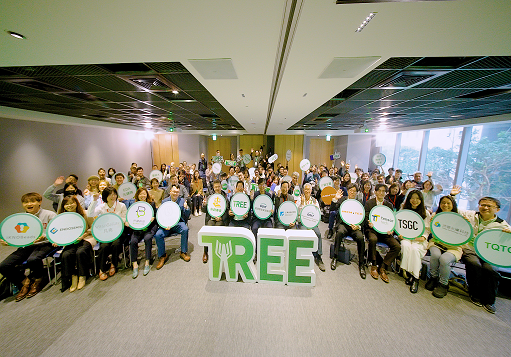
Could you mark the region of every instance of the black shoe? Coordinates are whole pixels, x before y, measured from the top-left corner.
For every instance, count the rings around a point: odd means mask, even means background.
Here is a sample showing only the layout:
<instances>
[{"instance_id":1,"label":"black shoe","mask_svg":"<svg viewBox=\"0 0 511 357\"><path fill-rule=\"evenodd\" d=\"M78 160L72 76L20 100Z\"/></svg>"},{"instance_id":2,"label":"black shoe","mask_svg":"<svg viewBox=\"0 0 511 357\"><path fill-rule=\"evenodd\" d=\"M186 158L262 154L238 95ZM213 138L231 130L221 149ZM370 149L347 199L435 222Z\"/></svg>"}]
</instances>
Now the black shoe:
<instances>
[{"instance_id":1,"label":"black shoe","mask_svg":"<svg viewBox=\"0 0 511 357\"><path fill-rule=\"evenodd\" d=\"M437 298L442 298L446 296L448 292L449 288L449 285L444 285L440 283L434 288L432 295Z\"/></svg>"},{"instance_id":2,"label":"black shoe","mask_svg":"<svg viewBox=\"0 0 511 357\"><path fill-rule=\"evenodd\" d=\"M359 272L360 276L362 279L366 279L366 272L365 267L362 263L362 265L359 265Z\"/></svg>"},{"instance_id":3,"label":"black shoe","mask_svg":"<svg viewBox=\"0 0 511 357\"><path fill-rule=\"evenodd\" d=\"M418 292L419 283L419 279L412 277L412 283L410 287L410 292L415 294L416 293Z\"/></svg>"},{"instance_id":4,"label":"black shoe","mask_svg":"<svg viewBox=\"0 0 511 357\"><path fill-rule=\"evenodd\" d=\"M405 284L408 285L412 285L415 279L414 279L413 275L409 274L406 280L405 279Z\"/></svg>"},{"instance_id":5,"label":"black shoe","mask_svg":"<svg viewBox=\"0 0 511 357\"><path fill-rule=\"evenodd\" d=\"M485 310L492 314L495 314L496 312L496 308L494 304L486 304L483 306Z\"/></svg>"},{"instance_id":6,"label":"black shoe","mask_svg":"<svg viewBox=\"0 0 511 357\"><path fill-rule=\"evenodd\" d=\"M470 299L473 304L477 306L481 307L483 306L481 302L479 301L480 300L472 296L470 296Z\"/></svg>"},{"instance_id":7,"label":"black shoe","mask_svg":"<svg viewBox=\"0 0 511 357\"><path fill-rule=\"evenodd\" d=\"M325 272L325 267L323 262L321 258L322 257L319 257L315 259L315 261L319 269L323 272Z\"/></svg>"},{"instance_id":8,"label":"black shoe","mask_svg":"<svg viewBox=\"0 0 511 357\"><path fill-rule=\"evenodd\" d=\"M333 229L329 229L328 232L326 239L331 239L333 236Z\"/></svg>"},{"instance_id":9,"label":"black shoe","mask_svg":"<svg viewBox=\"0 0 511 357\"><path fill-rule=\"evenodd\" d=\"M331 270L336 270L337 263L337 259L335 258L333 258L331 262L331 266L330 264Z\"/></svg>"},{"instance_id":10,"label":"black shoe","mask_svg":"<svg viewBox=\"0 0 511 357\"><path fill-rule=\"evenodd\" d=\"M438 284L438 277L431 277L427 282L425 286L425 289L429 291L433 291Z\"/></svg>"}]
</instances>

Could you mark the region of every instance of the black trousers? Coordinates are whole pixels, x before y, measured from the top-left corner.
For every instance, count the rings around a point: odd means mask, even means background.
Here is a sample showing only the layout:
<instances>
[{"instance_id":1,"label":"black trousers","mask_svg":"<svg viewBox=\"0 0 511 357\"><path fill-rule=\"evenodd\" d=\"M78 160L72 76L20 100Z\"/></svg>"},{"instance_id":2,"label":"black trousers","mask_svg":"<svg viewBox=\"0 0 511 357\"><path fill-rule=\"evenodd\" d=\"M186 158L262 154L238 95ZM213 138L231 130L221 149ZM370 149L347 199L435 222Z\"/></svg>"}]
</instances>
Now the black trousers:
<instances>
[{"instance_id":1,"label":"black trousers","mask_svg":"<svg viewBox=\"0 0 511 357\"><path fill-rule=\"evenodd\" d=\"M107 259L110 254L112 255L111 263L117 268L119 261L119 256L122 251L123 245L131 235L132 234L132 230L125 227L124 231L120 237L114 241L109 243L101 243L98 251L99 269L103 272L109 271L110 267L107 263Z\"/></svg>"},{"instance_id":2,"label":"black trousers","mask_svg":"<svg viewBox=\"0 0 511 357\"><path fill-rule=\"evenodd\" d=\"M19 248L0 263L0 273L12 283L21 288L21 284L25 277L25 268L30 268L30 273L29 278L34 279L42 278L45 272L44 270L43 259L51 252L53 248L51 243L47 242L48 243L41 243ZM25 266L21 265L26 261L27 262Z\"/></svg>"},{"instance_id":3,"label":"black trousers","mask_svg":"<svg viewBox=\"0 0 511 357\"><path fill-rule=\"evenodd\" d=\"M90 243L84 240L78 242L71 245L66 246L63 251L61 256L62 262L62 279L69 279L73 275L84 276L88 276L90 273L90 266L92 250L92 247Z\"/></svg>"},{"instance_id":4,"label":"black trousers","mask_svg":"<svg viewBox=\"0 0 511 357\"><path fill-rule=\"evenodd\" d=\"M335 255L339 250L340 246L343 240L347 236L349 236L355 240L357 244L357 248L359 265L364 264L365 241L363 233L360 229L354 230L349 226L343 223L337 225L337 231L335 237L334 249Z\"/></svg>"},{"instance_id":5,"label":"black trousers","mask_svg":"<svg viewBox=\"0 0 511 357\"><path fill-rule=\"evenodd\" d=\"M467 281L470 295L481 302L484 305L494 305L498 287L499 275L494 269L492 265L480 259L474 251L464 251L462 259L465 264Z\"/></svg>"},{"instance_id":6,"label":"black trousers","mask_svg":"<svg viewBox=\"0 0 511 357\"><path fill-rule=\"evenodd\" d=\"M383 262L386 266L390 266L393 260L399 256L401 249L400 243L393 237L391 235L378 233L372 229L367 229L366 234L369 243L368 244L369 255L368 260L374 264L376 261L376 243L378 242L386 244L390 249L388 253L384 256Z\"/></svg>"}]
</instances>

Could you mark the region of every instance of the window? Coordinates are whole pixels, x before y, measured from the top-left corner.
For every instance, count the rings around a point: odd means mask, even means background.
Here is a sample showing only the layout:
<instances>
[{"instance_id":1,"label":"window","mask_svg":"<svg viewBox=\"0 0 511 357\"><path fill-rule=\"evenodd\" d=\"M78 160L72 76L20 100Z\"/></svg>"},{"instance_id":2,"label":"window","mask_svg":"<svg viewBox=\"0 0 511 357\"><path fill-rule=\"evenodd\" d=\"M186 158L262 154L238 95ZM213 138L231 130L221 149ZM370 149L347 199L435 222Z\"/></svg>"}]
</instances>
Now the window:
<instances>
[{"instance_id":1,"label":"window","mask_svg":"<svg viewBox=\"0 0 511 357\"><path fill-rule=\"evenodd\" d=\"M423 137L423 131L412 131L408 132L403 132L401 139L401 146L399 154L398 164L398 168L403 171L403 178L404 180L408 179L408 175L414 176L413 175L418 169L418 165L420 153L421 146Z\"/></svg>"}]
</instances>

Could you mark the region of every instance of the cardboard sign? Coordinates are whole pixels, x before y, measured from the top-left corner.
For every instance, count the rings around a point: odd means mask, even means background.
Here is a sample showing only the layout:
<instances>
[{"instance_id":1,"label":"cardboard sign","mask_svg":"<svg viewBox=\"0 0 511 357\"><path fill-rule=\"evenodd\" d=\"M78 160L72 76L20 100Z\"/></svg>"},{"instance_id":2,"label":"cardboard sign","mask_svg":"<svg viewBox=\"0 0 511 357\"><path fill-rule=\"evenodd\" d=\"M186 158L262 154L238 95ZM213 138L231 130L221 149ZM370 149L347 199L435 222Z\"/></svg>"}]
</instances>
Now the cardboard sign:
<instances>
[{"instance_id":1,"label":"cardboard sign","mask_svg":"<svg viewBox=\"0 0 511 357\"><path fill-rule=\"evenodd\" d=\"M380 153L376 154L375 154L372 159L374 165L379 166L383 166L386 162L386 157L384 154Z\"/></svg>"},{"instance_id":2,"label":"cardboard sign","mask_svg":"<svg viewBox=\"0 0 511 357\"><path fill-rule=\"evenodd\" d=\"M358 200L352 199L346 199L340 206L339 211L340 217L345 224L354 225L358 225L364 221L365 215L365 209L363 205Z\"/></svg>"},{"instance_id":3,"label":"cardboard sign","mask_svg":"<svg viewBox=\"0 0 511 357\"><path fill-rule=\"evenodd\" d=\"M180 220L181 216L181 211L180 206L175 202L170 200L163 203L158 209L156 214L156 218L157 222L161 227L166 228L171 228L175 226Z\"/></svg>"},{"instance_id":4,"label":"cardboard sign","mask_svg":"<svg viewBox=\"0 0 511 357\"><path fill-rule=\"evenodd\" d=\"M152 207L149 203L143 201L139 201L132 204L128 209L126 219L130 227L135 230L142 230L148 227L151 223L154 216L154 211Z\"/></svg>"},{"instance_id":5,"label":"cardboard sign","mask_svg":"<svg viewBox=\"0 0 511 357\"><path fill-rule=\"evenodd\" d=\"M245 154L243 157L243 162L246 166L249 162L250 164L250 162L252 159L250 155L251 154Z\"/></svg>"},{"instance_id":6,"label":"cardboard sign","mask_svg":"<svg viewBox=\"0 0 511 357\"><path fill-rule=\"evenodd\" d=\"M226 160L225 163L225 165L229 166L233 166L233 167L237 165L237 162L232 160Z\"/></svg>"},{"instance_id":7,"label":"cardboard sign","mask_svg":"<svg viewBox=\"0 0 511 357\"><path fill-rule=\"evenodd\" d=\"M16 213L5 218L0 225L0 235L2 239L12 246L18 247L22 247L30 245L43 234L43 226L39 218L34 215L27 213Z\"/></svg>"},{"instance_id":8,"label":"cardboard sign","mask_svg":"<svg viewBox=\"0 0 511 357\"><path fill-rule=\"evenodd\" d=\"M332 200L336 195L337 191L334 187L328 186L326 186L321 192L321 199L326 205L330 205L332 201Z\"/></svg>"},{"instance_id":9,"label":"cardboard sign","mask_svg":"<svg viewBox=\"0 0 511 357\"><path fill-rule=\"evenodd\" d=\"M94 221L91 228L91 232L95 239L99 242L105 243L109 243L114 241L121 236L124 229L124 223L120 216L114 213L106 213L97 217Z\"/></svg>"},{"instance_id":10,"label":"cardboard sign","mask_svg":"<svg viewBox=\"0 0 511 357\"><path fill-rule=\"evenodd\" d=\"M64 246L72 244L76 242L80 236L84 234L86 230L87 224L84 218L80 214L73 212L64 212L53 218L49 223L47 227L47 237L49 241L60 246Z\"/></svg>"},{"instance_id":11,"label":"cardboard sign","mask_svg":"<svg viewBox=\"0 0 511 357\"><path fill-rule=\"evenodd\" d=\"M445 244L453 246L457 246L465 244L473 237L473 227L464 217L457 213L453 212L442 212L437 214L431 219L430 224L431 233L436 239Z\"/></svg>"},{"instance_id":12,"label":"cardboard sign","mask_svg":"<svg viewBox=\"0 0 511 357\"><path fill-rule=\"evenodd\" d=\"M338 152L334 152L333 156L332 154L333 159L339 159L340 157L340 153Z\"/></svg>"},{"instance_id":13,"label":"cardboard sign","mask_svg":"<svg viewBox=\"0 0 511 357\"><path fill-rule=\"evenodd\" d=\"M281 203L278 209L277 216L279 220L283 225L288 226L292 223L296 221L298 217L298 210L296 204L292 201L283 201L285 202Z\"/></svg>"},{"instance_id":14,"label":"cardboard sign","mask_svg":"<svg viewBox=\"0 0 511 357\"><path fill-rule=\"evenodd\" d=\"M274 162L278 159L278 155L276 154L275 154L271 156L268 160L269 163L273 163Z\"/></svg>"},{"instance_id":15,"label":"cardboard sign","mask_svg":"<svg viewBox=\"0 0 511 357\"><path fill-rule=\"evenodd\" d=\"M502 232L500 229L487 229L478 234L474 241L474 247L476 252L479 257L488 263L495 266L507 268L511 267L511 234Z\"/></svg>"},{"instance_id":16,"label":"cardboard sign","mask_svg":"<svg viewBox=\"0 0 511 357\"><path fill-rule=\"evenodd\" d=\"M222 164L217 162L213 164L212 169L214 174L218 174L220 173L222 168Z\"/></svg>"},{"instance_id":17,"label":"cardboard sign","mask_svg":"<svg viewBox=\"0 0 511 357\"><path fill-rule=\"evenodd\" d=\"M213 156L212 159L213 162L216 163L223 163L224 161L223 156Z\"/></svg>"},{"instance_id":18,"label":"cardboard sign","mask_svg":"<svg viewBox=\"0 0 511 357\"><path fill-rule=\"evenodd\" d=\"M265 220L269 218L272 214L272 212L274 208L273 202L270 196L264 194L260 194L254 199L253 206L253 211L256 217L261 220Z\"/></svg>"},{"instance_id":19,"label":"cardboard sign","mask_svg":"<svg viewBox=\"0 0 511 357\"><path fill-rule=\"evenodd\" d=\"M300 213L300 221L303 226L309 229L312 229L316 227L319 223L321 219L321 214L318 207L315 205L311 204L303 207Z\"/></svg>"},{"instance_id":20,"label":"cardboard sign","mask_svg":"<svg viewBox=\"0 0 511 357\"><path fill-rule=\"evenodd\" d=\"M399 211L395 214L396 223L395 228L396 232L404 238L413 240L414 239L421 236L424 233L425 227L424 219L416 212L411 210L404 209Z\"/></svg>"},{"instance_id":21,"label":"cardboard sign","mask_svg":"<svg viewBox=\"0 0 511 357\"><path fill-rule=\"evenodd\" d=\"M225 212L227 205L227 203L225 197L221 194L217 194L215 193L209 197L207 204L207 210L210 216L214 218L221 217Z\"/></svg>"},{"instance_id":22,"label":"cardboard sign","mask_svg":"<svg viewBox=\"0 0 511 357\"><path fill-rule=\"evenodd\" d=\"M379 233L385 234L389 231L394 231L396 221L394 211L388 207L383 205L374 206L369 215L369 220L373 225L373 229Z\"/></svg>"},{"instance_id":23,"label":"cardboard sign","mask_svg":"<svg viewBox=\"0 0 511 357\"><path fill-rule=\"evenodd\" d=\"M287 150L286 153L286 161L289 161L287 162L291 161L292 156L292 152L291 150Z\"/></svg>"},{"instance_id":24,"label":"cardboard sign","mask_svg":"<svg viewBox=\"0 0 511 357\"><path fill-rule=\"evenodd\" d=\"M232 212L233 212L235 216L241 217L248 213L250 209L250 198L244 193L239 192L234 194L231 198L230 203L230 208Z\"/></svg>"},{"instance_id":25,"label":"cardboard sign","mask_svg":"<svg viewBox=\"0 0 511 357\"><path fill-rule=\"evenodd\" d=\"M133 199L137 190L136 186L132 183L130 182L126 182L122 184L121 184L118 189L118 196L126 200L127 199Z\"/></svg>"},{"instance_id":26,"label":"cardboard sign","mask_svg":"<svg viewBox=\"0 0 511 357\"><path fill-rule=\"evenodd\" d=\"M333 180L328 176L324 176L326 177L322 177L319 181L319 186L320 190L322 190L326 187L333 187Z\"/></svg>"},{"instance_id":27,"label":"cardboard sign","mask_svg":"<svg viewBox=\"0 0 511 357\"><path fill-rule=\"evenodd\" d=\"M150 172L149 178L150 182L153 178L155 178L159 181L157 182L162 182L163 178L163 173L161 171L157 170L154 170Z\"/></svg>"},{"instance_id":28,"label":"cardboard sign","mask_svg":"<svg viewBox=\"0 0 511 357\"><path fill-rule=\"evenodd\" d=\"M300 166L299 164L301 170L304 171L310 170L309 169L311 165L309 160L308 159L304 159L300 162Z\"/></svg>"}]
</instances>

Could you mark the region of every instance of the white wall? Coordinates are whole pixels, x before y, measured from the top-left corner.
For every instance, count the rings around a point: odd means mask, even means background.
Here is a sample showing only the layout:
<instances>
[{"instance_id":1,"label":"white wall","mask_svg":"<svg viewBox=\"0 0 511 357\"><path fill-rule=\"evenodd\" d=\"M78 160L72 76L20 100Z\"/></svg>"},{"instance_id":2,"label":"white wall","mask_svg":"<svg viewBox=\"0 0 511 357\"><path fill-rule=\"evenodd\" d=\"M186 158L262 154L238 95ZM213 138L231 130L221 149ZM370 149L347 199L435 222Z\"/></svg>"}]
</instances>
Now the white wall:
<instances>
[{"instance_id":1,"label":"white wall","mask_svg":"<svg viewBox=\"0 0 511 357\"><path fill-rule=\"evenodd\" d=\"M350 166L354 169L355 165L357 165L365 171L368 169L371 147L371 143L372 135L348 135L348 143L346 157L347 162L350 162Z\"/></svg>"},{"instance_id":2,"label":"white wall","mask_svg":"<svg viewBox=\"0 0 511 357\"><path fill-rule=\"evenodd\" d=\"M0 118L0 154L1 160L0 181L2 185L0 191L0 220L13 213L23 211L19 200L24 193L36 191L42 194L49 185L60 175L66 176L73 172L79 177L78 186L83 190L87 183L87 179L90 175L96 174L99 167L107 169L111 167L126 173L133 161L142 166L147 174L151 171L150 142L143 132L121 129L90 127L72 125L56 124ZM43 199L43 208L51 209L51 204L47 199Z\"/></svg>"},{"instance_id":3,"label":"white wall","mask_svg":"<svg viewBox=\"0 0 511 357\"><path fill-rule=\"evenodd\" d=\"M197 166L200 158L200 148L199 144L200 140L199 139L200 135L190 134L178 134L178 140L179 158L180 162L186 161L190 165L195 163Z\"/></svg>"}]
</instances>

